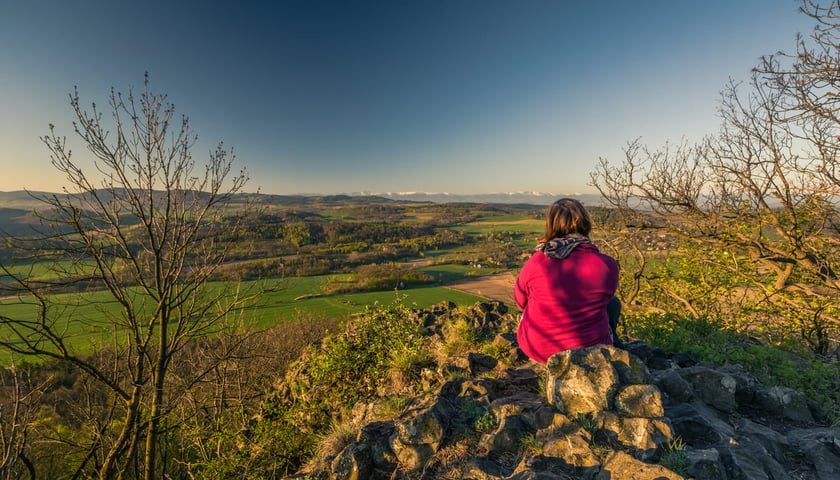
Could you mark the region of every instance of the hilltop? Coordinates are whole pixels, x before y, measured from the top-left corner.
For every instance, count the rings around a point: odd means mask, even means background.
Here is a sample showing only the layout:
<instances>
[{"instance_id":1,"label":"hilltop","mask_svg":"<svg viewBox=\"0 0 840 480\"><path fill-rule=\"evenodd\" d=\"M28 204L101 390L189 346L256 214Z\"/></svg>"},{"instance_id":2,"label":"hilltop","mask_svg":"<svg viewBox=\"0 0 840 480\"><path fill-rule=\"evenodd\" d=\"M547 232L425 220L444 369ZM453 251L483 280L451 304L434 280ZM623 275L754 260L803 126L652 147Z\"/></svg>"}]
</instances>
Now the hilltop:
<instances>
[{"instance_id":1,"label":"hilltop","mask_svg":"<svg viewBox=\"0 0 840 480\"><path fill-rule=\"evenodd\" d=\"M481 302L466 310L447 303L415 311L393 306L360 317L293 364L246 429L240 431L227 453L203 472L221 478L250 478L254 476L319 479L456 478L483 479L729 479L836 479L840 473L840 429L831 426L822 407L791 388L765 386L742 366L704 363L688 354L669 354L638 341L628 343L625 350L603 345L554 355L545 366L527 360L517 346L515 336L516 317L500 302ZM288 468L301 470L288 476Z\"/></svg>"}]
</instances>

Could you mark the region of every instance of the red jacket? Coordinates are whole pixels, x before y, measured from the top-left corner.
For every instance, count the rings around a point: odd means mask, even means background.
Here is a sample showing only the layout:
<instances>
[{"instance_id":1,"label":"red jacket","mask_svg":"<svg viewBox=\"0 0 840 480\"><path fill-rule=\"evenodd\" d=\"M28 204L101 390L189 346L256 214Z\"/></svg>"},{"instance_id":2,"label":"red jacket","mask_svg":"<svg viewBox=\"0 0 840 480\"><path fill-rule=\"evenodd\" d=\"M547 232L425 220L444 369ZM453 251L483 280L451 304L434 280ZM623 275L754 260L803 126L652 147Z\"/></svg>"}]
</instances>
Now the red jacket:
<instances>
[{"instance_id":1,"label":"red jacket","mask_svg":"<svg viewBox=\"0 0 840 480\"><path fill-rule=\"evenodd\" d=\"M614 296L618 283L619 268L615 259L599 252L596 246L589 244L577 245L568 257L561 260L550 259L541 252L535 252L522 268L515 286L515 301L523 313L517 335L519 346L531 358L544 364L552 354L572 348L582 348L600 344L612 344L606 308L607 302Z\"/></svg>"}]
</instances>

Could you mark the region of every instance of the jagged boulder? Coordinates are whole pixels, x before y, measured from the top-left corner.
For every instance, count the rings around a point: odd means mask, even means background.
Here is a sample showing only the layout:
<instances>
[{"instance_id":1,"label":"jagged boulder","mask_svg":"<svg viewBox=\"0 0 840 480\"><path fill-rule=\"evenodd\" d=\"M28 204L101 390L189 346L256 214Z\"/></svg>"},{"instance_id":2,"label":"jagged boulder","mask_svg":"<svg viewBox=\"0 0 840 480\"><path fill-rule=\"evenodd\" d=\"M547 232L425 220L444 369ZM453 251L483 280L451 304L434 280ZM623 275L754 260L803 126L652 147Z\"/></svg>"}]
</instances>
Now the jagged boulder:
<instances>
[{"instance_id":1,"label":"jagged boulder","mask_svg":"<svg viewBox=\"0 0 840 480\"><path fill-rule=\"evenodd\" d=\"M707 409L699 409L692 404L679 404L668 407L665 411L666 416L670 419L675 436L680 438L689 445L703 449L724 442L731 437L733 433L732 429L720 424L714 416L710 416Z\"/></svg>"},{"instance_id":2,"label":"jagged boulder","mask_svg":"<svg viewBox=\"0 0 840 480\"><path fill-rule=\"evenodd\" d=\"M392 448L391 442L395 435L396 429L393 422L385 421L376 421L362 427L357 437L357 442L367 444L370 448L371 461L374 467L381 470L389 471L395 469L399 460Z\"/></svg>"},{"instance_id":3,"label":"jagged boulder","mask_svg":"<svg viewBox=\"0 0 840 480\"><path fill-rule=\"evenodd\" d=\"M727 478L736 479L747 479L788 480L792 478L786 471L766 450L762 445L748 442L741 443L737 443L718 447L717 446Z\"/></svg>"},{"instance_id":4,"label":"jagged boulder","mask_svg":"<svg viewBox=\"0 0 840 480\"><path fill-rule=\"evenodd\" d=\"M369 445L365 443L352 443L343 450L334 460L331 465L331 480L365 480L371 477L373 470L373 462Z\"/></svg>"},{"instance_id":5,"label":"jagged boulder","mask_svg":"<svg viewBox=\"0 0 840 480\"><path fill-rule=\"evenodd\" d=\"M509 415L501 418L498 428L492 433L487 438L483 444L488 450L500 453L507 453L516 452L521 449L521 443L523 438L534 433L535 429L532 421L522 415Z\"/></svg>"},{"instance_id":6,"label":"jagged boulder","mask_svg":"<svg viewBox=\"0 0 840 480\"><path fill-rule=\"evenodd\" d=\"M619 388L619 378L604 348L595 347L588 349L574 349L555 354L548 359L547 366L548 373L547 388L548 401L560 411L572 417L580 415L596 415L602 411L609 409Z\"/></svg>"},{"instance_id":7,"label":"jagged boulder","mask_svg":"<svg viewBox=\"0 0 840 480\"><path fill-rule=\"evenodd\" d=\"M807 464L813 466L815 477L819 480L840 479L840 428L817 428L815 429L796 429L789 431L786 437L790 443L793 453L801 458Z\"/></svg>"},{"instance_id":8,"label":"jagged boulder","mask_svg":"<svg viewBox=\"0 0 840 480\"><path fill-rule=\"evenodd\" d=\"M654 376L654 384L671 399L677 402L691 402L694 398L694 391L692 385L686 380L676 370L670 369L657 372Z\"/></svg>"},{"instance_id":9,"label":"jagged boulder","mask_svg":"<svg viewBox=\"0 0 840 480\"><path fill-rule=\"evenodd\" d=\"M706 449L699 449L687 448L684 453L686 460L686 471L689 476L695 480L718 480L725 479L726 475L724 469L720 456L720 452L716 449L712 448Z\"/></svg>"},{"instance_id":10,"label":"jagged boulder","mask_svg":"<svg viewBox=\"0 0 840 480\"><path fill-rule=\"evenodd\" d=\"M791 420L799 422L809 423L814 421L807 399L804 395L793 389L778 386L765 389L760 389L756 394L756 406L761 409L772 415L780 415Z\"/></svg>"},{"instance_id":11,"label":"jagged boulder","mask_svg":"<svg viewBox=\"0 0 840 480\"><path fill-rule=\"evenodd\" d=\"M614 451L607 457L602 465L599 473L595 475L594 480L613 480L617 479L626 480L684 480L684 477L662 466L642 462L621 451Z\"/></svg>"},{"instance_id":12,"label":"jagged boulder","mask_svg":"<svg viewBox=\"0 0 840 480\"><path fill-rule=\"evenodd\" d=\"M472 352L468 354L467 358L471 376L477 376L483 373L491 371L496 368L499 363L497 359L484 354Z\"/></svg>"},{"instance_id":13,"label":"jagged boulder","mask_svg":"<svg viewBox=\"0 0 840 480\"><path fill-rule=\"evenodd\" d=\"M467 314L467 318L471 319L474 328L485 332L499 327L500 323L505 315L508 311L507 307L504 303L497 301L486 301L477 303L471 307Z\"/></svg>"},{"instance_id":14,"label":"jagged boulder","mask_svg":"<svg viewBox=\"0 0 840 480\"><path fill-rule=\"evenodd\" d=\"M737 403L735 397L737 389L737 380L729 374L701 365L691 367L683 369L678 373L691 384L696 395L704 402L724 412L730 413L736 411Z\"/></svg>"},{"instance_id":15,"label":"jagged boulder","mask_svg":"<svg viewBox=\"0 0 840 480\"><path fill-rule=\"evenodd\" d=\"M592 451L593 442L590 434L581 428L576 432L569 434L552 435L544 442L542 447L544 455L561 459L568 464L577 467L591 467L600 465L600 460L596 454Z\"/></svg>"},{"instance_id":16,"label":"jagged boulder","mask_svg":"<svg viewBox=\"0 0 840 480\"><path fill-rule=\"evenodd\" d=\"M674 439L669 419L665 418L655 418L623 417L612 412L604 411L595 418L595 428L602 434L624 446L636 452L638 457L646 461L654 459L659 448Z\"/></svg>"},{"instance_id":17,"label":"jagged boulder","mask_svg":"<svg viewBox=\"0 0 840 480\"><path fill-rule=\"evenodd\" d=\"M464 478L476 480L496 480L503 479L506 475L504 467L497 462L491 460L485 457L477 457L467 461L461 472Z\"/></svg>"},{"instance_id":18,"label":"jagged boulder","mask_svg":"<svg viewBox=\"0 0 840 480\"><path fill-rule=\"evenodd\" d=\"M619 391L615 398L615 408L620 415L627 417L660 418L664 416L664 411L660 389L652 385L646 385L636 384L626 386Z\"/></svg>"},{"instance_id":19,"label":"jagged boulder","mask_svg":"<svg viewBox=\"0 0 840 480\"><path fill-rule=\"evenodd\" d=\"M399 421L395 423L395 433L391 440L390 447L394 451L399 462L413 469L418 467L428 460L439 448L444 436L445 427L444 421L434 408L412 410L403 415Z\"/></svg>"},{"instance_id":20,"label":"jagged boulder","mask_svg":"<svg viewBox=\"0 0 840 480\"><path fill-rule=\"evenodd\" d=\"M546 455L538 455L534 456L526 455L519 463L514 470L513 474L505 480L566 480L570 478L580 478L577 472L581 470L568 465L564 460Z\"/></svg>"}]
</instances>

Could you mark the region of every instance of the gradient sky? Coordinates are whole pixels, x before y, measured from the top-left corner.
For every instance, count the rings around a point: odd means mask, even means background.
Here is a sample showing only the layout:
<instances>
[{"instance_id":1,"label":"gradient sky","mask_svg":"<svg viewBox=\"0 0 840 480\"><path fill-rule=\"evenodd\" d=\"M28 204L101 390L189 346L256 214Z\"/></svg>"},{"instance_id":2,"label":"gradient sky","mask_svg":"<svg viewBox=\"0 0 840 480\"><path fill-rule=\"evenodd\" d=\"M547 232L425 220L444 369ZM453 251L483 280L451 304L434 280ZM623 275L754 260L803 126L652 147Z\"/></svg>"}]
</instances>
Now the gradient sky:
<instances>
[{"instance_id":1,"label":"gradient sky","mask_svg":"<svg viewBox=\"0 0 840 480\"><path fill-rule=\"evenodd\" d=\"M745 80L761 55L792 50L796 32L810 33L812 26L793 0L619 1L514 0L250 1L80 1L0 0L0 192L24 189L58 191L65 182L53 172L46 148L39 139L53 122L60 134L73 134L67 95L77 84L84 103L105 104L111 85L121 91L140 86L148 70L153 91L167 93L180 114L186 114L200 139L193 155L200 160L220 140L235 148L238 163L251 173L248 189L280 194L409 191L472 193L531 191L562 193L593 192L588 176L600 156L620 161L622 146L638 137L653 147L685 137L692 141L716 130L719 92L729 79Z\"/></svg>"}]
</instances>

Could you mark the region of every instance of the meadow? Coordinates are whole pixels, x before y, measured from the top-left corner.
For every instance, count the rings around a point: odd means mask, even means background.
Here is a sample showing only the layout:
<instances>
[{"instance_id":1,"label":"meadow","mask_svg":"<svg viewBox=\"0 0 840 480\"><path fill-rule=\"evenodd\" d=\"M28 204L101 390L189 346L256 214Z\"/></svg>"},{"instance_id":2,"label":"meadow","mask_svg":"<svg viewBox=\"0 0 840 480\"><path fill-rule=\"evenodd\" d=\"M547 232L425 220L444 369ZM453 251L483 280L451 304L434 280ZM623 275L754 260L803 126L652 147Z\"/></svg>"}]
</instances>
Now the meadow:
<instances>
[{"instance_id":1,"label":"meadow","mask_svg":"<svg viewBox=\"0 0 840 480\"><path fill-rule=\"evenodd\" d=\"M437 284L417 286L397 291L364 292L327 295L321 294L321 287L332 275L280 278L255 281L245 281L238 285L233 282L215 282L208 285L209 291L228 290L232 293L237 287L245 294L261 291L257 298L229 319L226 326L251 330L275 327L301 317L313 320L343 318L363 311L367 305L389 304L397 297L403 303L421 308L445 301L451 301L460 306L467 306L486 299ZM113 326L120 323L109 319L120 318L120 307L106 291L60 294L51 296L49 300L56 314L50 317L56 331L62 332L67 344L77 353L86 354L111 345L124 333L125 329ZM37 306L30 297L0 299L3 316L14 319L30 319L37 317ZM0 354L0 364L8 364L11 356L3 350ZM7 324L0 327L0 336L9 336ZM450 273L449 280L457 278L458 274Z\"/></svg>"},{"instance_id":2,"label":"meadow","mask_svg":"<svg viewBox=\"0 0 840 480\"><path fill-rule=\"evenodd\" d=\"M533 212L519 213L520 207L514 208L512 213L499 206L393 205L369 205L323 200L310 204L274 205L267 210L286 214L293 210L297 216L304 207L307 217L323 222L355 226L353 231L370 229L384 212L398 225L424 225L432 223L442 228L463 233L462 241L455 244L430 248L402 258L403 264L432 278L428 284L406 286L397 290L364 291L327 295L321 288L329 281L351 276L346 271L304 276L276 276L257 280L217 281L207 285L209 295L239 291L246 295L259 292L255 299L226 321L226 327L254 330L273 328L300 318L307 318L314 322L327 319L345 319L374 304L389 304L396 298L406 305L421 308L445 301L464 307L487 298L451 287L485 277L515 270L518 265L489 263L487 253L496 245L506 245L507 250L514 250L512 257L530 251L544 225ZM75 353L85 354L114 345L126 331L122 325L120 308L107 291L89 291L53 294L47 297L52 312L48 319ZM36 281L58 280L71 264L59 261L12 264L0 278L0 282L9 282L12 274ZM29 320L37 317L37 305L31 297L10 295L0 299L0 311L6 319ZM292 257L328 253L346 243L334 242L332 247L324 242L312 241ZM388 241L367 239L357 243L370 250L389 245ZM76 264L72 266L77 274L91 272L90 265ZM0 363L8 364L12 356L4 350L0 355ZM3 323L0 327L0 335L8 337L11 326ZM276 244L282 244L285 238L276 238ZM260 260L259 255L248 260Z\"/></svg>"}]
</instances>

